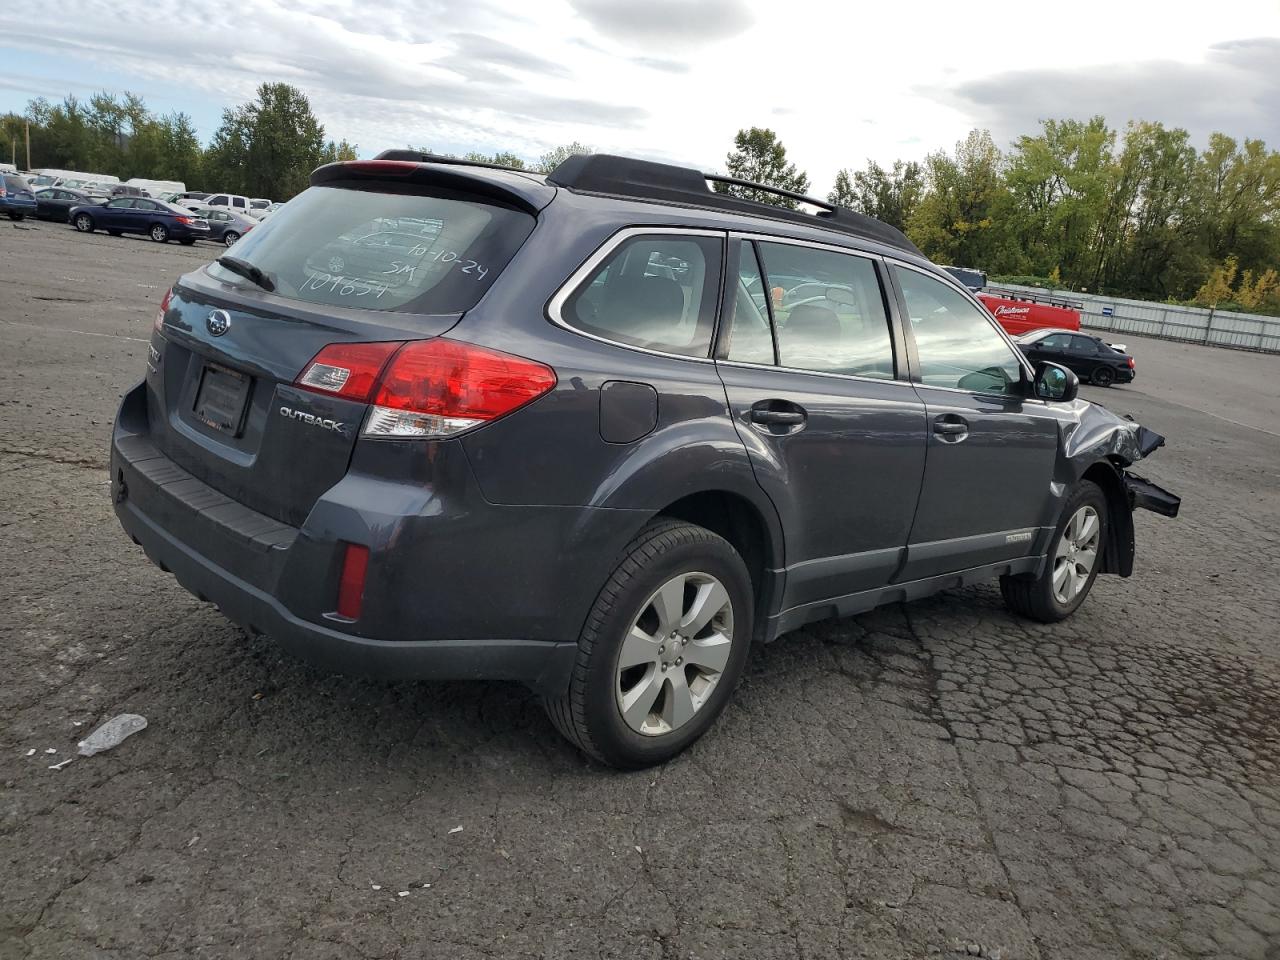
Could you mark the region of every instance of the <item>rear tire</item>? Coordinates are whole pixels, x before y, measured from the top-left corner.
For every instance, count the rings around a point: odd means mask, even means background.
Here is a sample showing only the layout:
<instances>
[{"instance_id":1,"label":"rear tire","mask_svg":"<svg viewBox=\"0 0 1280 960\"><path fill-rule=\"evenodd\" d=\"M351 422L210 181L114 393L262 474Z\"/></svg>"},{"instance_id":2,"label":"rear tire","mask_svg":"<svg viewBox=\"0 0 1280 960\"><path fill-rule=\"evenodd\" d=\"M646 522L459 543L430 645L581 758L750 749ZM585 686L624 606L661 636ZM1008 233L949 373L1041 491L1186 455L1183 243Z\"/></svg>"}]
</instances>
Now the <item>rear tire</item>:
<instances>
[{"instance_id":1,"label":"rear tire","mask_svg":"<svg viewBox=\"0 0 1280 960\"><path fill-rule=\"evenodd\" d=\"M1007 606L1015 613L1045 623L1058 622L1071 615L1086 599L1101 568L1109 527L1107 499L1102 489L1092 481L1082 480L1067 500L1050 543L1044 570L1038 578L1025 575L1000 577L1001 592Z\"/></svg>"},{"instance_id":2,"label":"rear tire","mask_svg":"<svg viewBox=\"0 0 1280 960\"><path fill-rule=\"evenodd\" d=\"M84 213L80 213L74 219L73 224L77 231L85 233L91 233L95 230L95 225L92 217Z\"/></svg>"},{"instance_id":3,"label":"rear tire","mask_svg":"<svg viewBox=\"0 0 1280 960\"><path fill-rule=\"evenodd\" d=\"M25 217L25 213L16 211L10 211L9 214L10 219L14 221L22 221Z\"/></svg>"},{"instance_id":4,"label":"rear tire","mask_svg":"<svg viewBox=\"0 0 1280 960\"><path fill-rule=\"evenodd\" d=\"M750 577L742 558L727 541L703 527L661 518L650 523L632 540L594 603L579 639L579 651L567 694L543 700L552 723L574 745L603 764L632 769L662 763L684 750L711 727L732 695L749 654L754 604Z\"/></svg>"},{"instance_id":5,"label":"rear tire","mask_svg":"<svg viewBox=\"0 0 1280 960\"><path fill-rule=\"evenodd\" d=\"M162 224L157 223L152 226L149 231L149 235L152 240L158 243L167 243L169 239L169 230Z\"/></svg>"},{"instance_id":6,"label":"rear tire","mask_svg":"<svg viewBox=\"0 0 1280 960\"><path fill-rule=\"evenodd\" d=\"M240 234L233 230L228 230L223 237L224 246L230 247L237 241L240 239Z\"/></svg>"},{"instance_id":7,"label":"rear tire","mask_svg":"<svg viewBox=\"0 0 1280 960\"><path fill-rule=\"evenodd\" d=\"M1115 373L1110 367L1098 367L1092 374L1091 379L1094 384L1101 387L1108 387L1112 385L1115 379Z\"/></svg>"}]
</instances>

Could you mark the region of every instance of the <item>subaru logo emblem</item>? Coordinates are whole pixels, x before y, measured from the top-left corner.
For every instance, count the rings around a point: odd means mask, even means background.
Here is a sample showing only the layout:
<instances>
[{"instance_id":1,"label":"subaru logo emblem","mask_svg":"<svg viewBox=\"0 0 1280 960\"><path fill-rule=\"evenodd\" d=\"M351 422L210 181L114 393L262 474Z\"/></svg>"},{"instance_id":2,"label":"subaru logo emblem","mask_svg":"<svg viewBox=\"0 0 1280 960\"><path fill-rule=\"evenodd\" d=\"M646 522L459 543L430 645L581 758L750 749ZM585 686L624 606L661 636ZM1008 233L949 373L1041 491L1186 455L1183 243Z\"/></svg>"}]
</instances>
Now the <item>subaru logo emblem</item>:
<instances>
[{"instance_id":1,"label":"subaru logo emblem","mask_svg":"<svg viewBox=\"0 0 1280 960\"><path fill-rule=\"evenodd\" d=\"M231 318L227 311L220 309L215 309L206 317L206 326L210 334L215 337L223 336L228 330L231 324Z\"/></svg>"}]
</instances>

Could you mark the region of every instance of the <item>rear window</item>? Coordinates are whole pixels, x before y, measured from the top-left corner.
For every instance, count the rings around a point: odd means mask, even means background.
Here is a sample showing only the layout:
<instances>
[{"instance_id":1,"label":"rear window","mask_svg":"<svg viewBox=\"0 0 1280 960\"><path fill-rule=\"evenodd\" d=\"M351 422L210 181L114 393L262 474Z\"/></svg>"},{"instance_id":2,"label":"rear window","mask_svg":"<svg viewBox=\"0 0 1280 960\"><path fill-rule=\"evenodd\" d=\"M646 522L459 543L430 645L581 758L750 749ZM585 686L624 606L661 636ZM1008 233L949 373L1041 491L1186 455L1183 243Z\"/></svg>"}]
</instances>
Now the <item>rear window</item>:
<instances>
[{"instance_id":1,"label":"rear window","mask_svg":"<svg viewBox=\"0 0 1280 960\"><path fill-rule=\"evenodd\" d=\"M16 175L4 175L3 180L6 187L9 191L27 190L31 189L26 180Z\"/></svg>"},{"instance_id":2,"label":"rear window","mask_svg":"<svg viewBox=\"0 0 1280 960\"><path fill-rule=\"evenodd\" d=\"M533 230L532 215L460 194L425 195L420 192L388 192L326 186L309 188L238 242L233 255L258 267L275 283L275 294L297 300L343 307L417 313L457 313L473 307ZM215 264L209 271L220 280L247 286L249 282Z\"/></svg>"}]
</instances>

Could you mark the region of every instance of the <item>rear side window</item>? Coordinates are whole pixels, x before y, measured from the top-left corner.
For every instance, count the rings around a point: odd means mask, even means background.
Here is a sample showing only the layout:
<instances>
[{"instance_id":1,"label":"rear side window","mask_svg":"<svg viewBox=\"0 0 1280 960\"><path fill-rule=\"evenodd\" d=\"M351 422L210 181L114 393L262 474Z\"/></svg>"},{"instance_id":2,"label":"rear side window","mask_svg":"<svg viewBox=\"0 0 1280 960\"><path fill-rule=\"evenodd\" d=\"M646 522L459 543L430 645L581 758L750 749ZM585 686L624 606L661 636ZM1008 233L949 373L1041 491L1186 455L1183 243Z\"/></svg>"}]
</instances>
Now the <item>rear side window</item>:
<instances>
[{"instance_id":1,"label":"rear side window","mask_svg":"<svg viewBox=\"0 0 1280 960\"><path fill-rule=\"evenodd\" d=\"M894 360L888 317L874 263L864 257L797 245L764 242L759 244L768 291L773 307L779 365L786 367L821 372L884 379L894 378Z\"/></svg>"},{"instance_id":2,"label":"rear side window","mask_svg":"<svg viewBox=\"0 0 1280 960\"><path fill-rule=\"evenodd\" d=\"M12 175L6 175L2 178L8 191L29 190L30 188L26 181L20 177Z\"/></svg>"},{"instance_id":3,"label":"rear side window","mask_svg":"<svg viewBox=\"0 0 1280 960\"><path fill-rule=\"evenodd\" d=\"M717 237L654 234L631 237L618 245L565 302L561 314L563 321L578 329L605 339L647 349L693 357L708 357L713 330L720 279L722 240Z\"/></svg>"},{"instance_id":4,"label":"rear side window","mask_svg":"<svg viewBox=\"0 0 1280 960\"><path fill-rule=\"evenodd\" d=\"M419 192L389 192L325 186L310 188L242 238L235 247L235 256L261 269L275 285L275 294L305 302L363 309L429 314L462 312L475 305L532 231L535 222L532 215L461 194L429 195ZM249 287L251 283L215 264L208 268L217 279Z\"/></svg>"}]
</instances>

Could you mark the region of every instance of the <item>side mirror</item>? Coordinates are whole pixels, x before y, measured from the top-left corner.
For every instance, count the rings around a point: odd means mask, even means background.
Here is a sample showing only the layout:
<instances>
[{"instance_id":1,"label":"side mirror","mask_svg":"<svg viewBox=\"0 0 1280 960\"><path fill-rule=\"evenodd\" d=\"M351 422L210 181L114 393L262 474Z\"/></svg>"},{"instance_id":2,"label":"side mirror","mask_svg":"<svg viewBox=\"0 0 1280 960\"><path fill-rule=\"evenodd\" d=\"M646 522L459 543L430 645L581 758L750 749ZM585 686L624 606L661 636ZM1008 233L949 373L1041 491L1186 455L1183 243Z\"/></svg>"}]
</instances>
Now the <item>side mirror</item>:
<instances>
[{"instance_id":1,"label":"side mirror","mask_svg":"<svg viewBox=\"0 0 1280 960\"><path fill-rule=\"evenodd\" d=\"M1077 375L1067 368L1055 363L1039 362L1035 366L1034 390L1037 397L1045 400L1059 402L1069 402L1077 398L1079 383Z\"/></svg>"}]
</instances>

